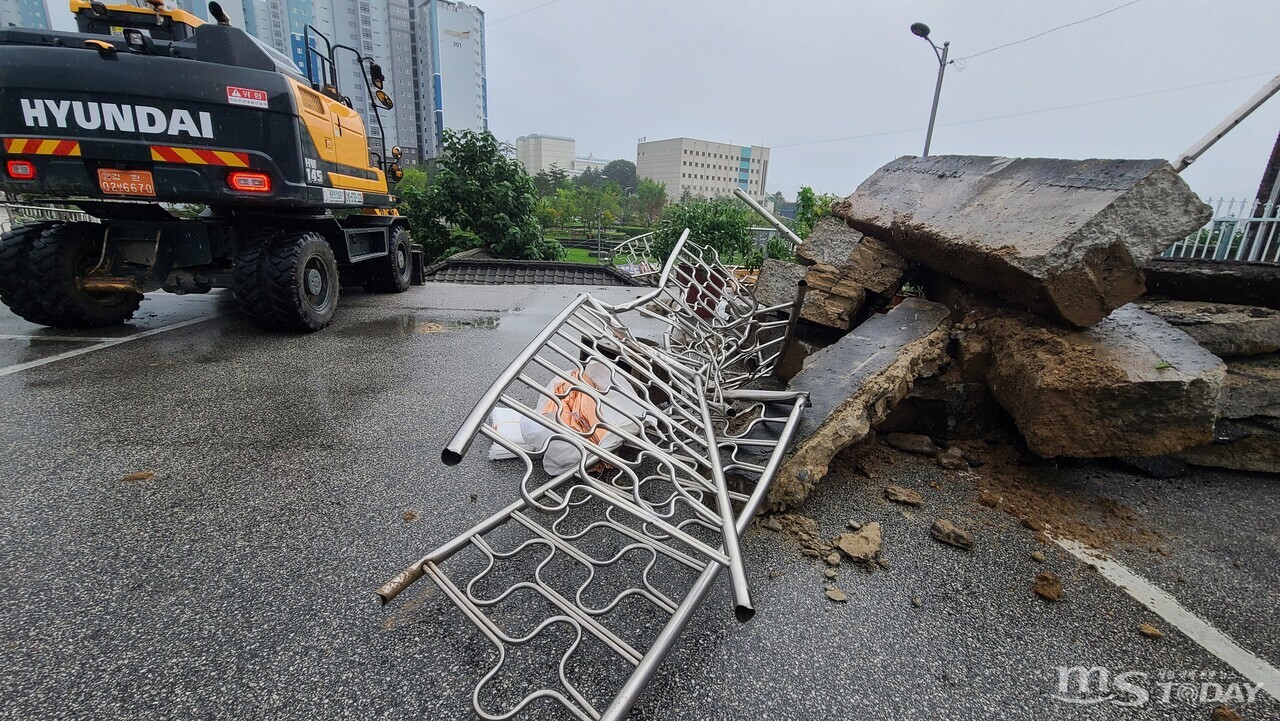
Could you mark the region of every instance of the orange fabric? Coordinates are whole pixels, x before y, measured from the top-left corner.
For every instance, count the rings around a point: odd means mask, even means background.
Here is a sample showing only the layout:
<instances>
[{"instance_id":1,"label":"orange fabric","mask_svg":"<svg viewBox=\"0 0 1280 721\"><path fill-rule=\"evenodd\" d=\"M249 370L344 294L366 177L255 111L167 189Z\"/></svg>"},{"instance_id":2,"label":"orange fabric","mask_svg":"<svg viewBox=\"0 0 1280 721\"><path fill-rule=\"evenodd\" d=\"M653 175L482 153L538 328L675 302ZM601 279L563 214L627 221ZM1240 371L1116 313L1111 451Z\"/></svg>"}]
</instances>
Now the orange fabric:
<instances>
[{"instance_id":1,"label":"orange fabric","mask_svg":"<svg viewBox=\"0 0 1280 721\"><path fill-rule=\"evenodd\" d=\"M553 394L561 400L558 418L560 423L584 435L590 434L587 439L598 445L608 432L599 425L600 421L596 401L587 394L578 390L573 390L573 386L569 381L560 380L551 389ZM575 370L570 372L571 377L594 388L595 384L584 373ZM554 412L558 405L552 400L548 399L540 410L544 415Z\"/></svg>"}]
</instances>

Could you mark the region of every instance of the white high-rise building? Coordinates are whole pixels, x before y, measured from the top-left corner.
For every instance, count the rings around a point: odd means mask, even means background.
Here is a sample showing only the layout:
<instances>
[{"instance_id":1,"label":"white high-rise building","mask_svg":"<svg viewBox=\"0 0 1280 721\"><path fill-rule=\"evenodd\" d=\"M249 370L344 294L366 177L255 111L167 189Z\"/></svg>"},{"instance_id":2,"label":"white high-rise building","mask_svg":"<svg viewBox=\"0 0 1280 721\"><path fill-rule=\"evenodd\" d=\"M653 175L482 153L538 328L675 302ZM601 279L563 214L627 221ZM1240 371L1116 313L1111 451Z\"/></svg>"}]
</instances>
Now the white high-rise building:
<instances>
[{"instance_id":1,"label":"white high-rise building","mask_svg":"<svg viewBox=\"0 0 1280 721\"><path fill-rule=\"evenodd\" d=\"M761 146L744 146L685 138L675 138L666 140L641 142L637 146L637 176L642 179L647 178L665 184L668 198L677 202L687 190L691 195L710 198L731 195L735 188L740 188L757 200L764 200L769 156L769 148Z\"/></svg>"},{"instance_id":2,"label":"white high-rise building","mask_svg":"<svg viewBox=\"0 0 1280 721\"><path fill-rule=\"evenodd\" d=\"M386 79L383 90L392 98L395 108L383 109L375 117L366 88L365 76L351 52L340 49L334 53L337 74L336 83L365 121L371 149L383 156L393 145L403 148L405 164L415 164L420 158L418 139L419 118L416 112L412 0L243 0L244 29L292 58L300 71L306 74L308 25L313 27L332 44L356 48L366 59L380 65ZM323 41L311 31L310 44L323 58L327 52ZM314 53L311 58L313 78L320 79L319 61ZM386 149L380 144L383 133L386 139Z\"/></svg>"},{"instance_id":3,"label":"white high-rise building","mask_svg":"<svg viewBox=\"0 0 1280 721\"><path fill-rule=\"evenodd\" d=\"M11 25L29 28L50 29L50 22L48 12L44 0L0 0L0 27L7 27ZM54 7L67 12L67 3L55 3Z\"/></svg>"},{"instance_id":4,"label":"white high-rise building","mask_svg":"<svg viewBox=\"0 0 1280 721\"><path fill-rule=\"evenodd\" d=\"M465 3L446 0L419 0L416 11L417 89L420 144L423 158L433 158L439 155L443 130L487 130L487 88L485 62L485 31L483 10Z\"/></svg>"}]
</instances>

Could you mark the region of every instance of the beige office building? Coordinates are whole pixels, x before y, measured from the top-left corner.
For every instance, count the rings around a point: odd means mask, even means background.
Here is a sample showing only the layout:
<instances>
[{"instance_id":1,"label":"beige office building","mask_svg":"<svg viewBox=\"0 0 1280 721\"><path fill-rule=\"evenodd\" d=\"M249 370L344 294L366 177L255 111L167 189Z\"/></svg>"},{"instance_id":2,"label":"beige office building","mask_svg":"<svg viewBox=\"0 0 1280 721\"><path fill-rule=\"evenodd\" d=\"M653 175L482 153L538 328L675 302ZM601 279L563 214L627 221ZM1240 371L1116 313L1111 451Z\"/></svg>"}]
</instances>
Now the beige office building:
<instances>
[{"instance_id":1,"label":"beige office building","mask_svg":"<svg viewBox=\"0 0 1280 721\"><path fill-rule=\"evenodd\" d=\"M531 175L550 170L553 165L570 174L574 169L576 146L573 138L551 135L533 134L516 138L516 156L527 172Z\"/></svg>"},{"instance_id":2,"label":"beige office building","mask_svg":"<svg viewBox=\"0 0 1280 721\"><path fill-rule=\"evenodd\" d=\"M674 138L665 140L640 142L637 146L637 176L665 184L669 201L677 202L686 190L693 196L710 198L731 195L735 188L741 188L757 200L764 200L770 148L759 146L743 146L686 138Z\"/></svg>"}]
</instances>

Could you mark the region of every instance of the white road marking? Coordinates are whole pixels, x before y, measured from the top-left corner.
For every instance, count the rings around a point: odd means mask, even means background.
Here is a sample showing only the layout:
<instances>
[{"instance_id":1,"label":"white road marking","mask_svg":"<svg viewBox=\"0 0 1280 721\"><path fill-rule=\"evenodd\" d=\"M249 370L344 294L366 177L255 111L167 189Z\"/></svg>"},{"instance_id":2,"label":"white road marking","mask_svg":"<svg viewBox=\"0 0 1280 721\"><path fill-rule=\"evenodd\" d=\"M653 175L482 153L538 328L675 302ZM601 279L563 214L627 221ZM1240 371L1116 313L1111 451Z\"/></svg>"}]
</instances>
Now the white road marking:
<instances>
[{"instance_id":1,"label":"white road marking","mask_svg":"<svg viewBox=\"0 0 1280 721\"><path fill-rule=\"evenodd\" d=\"M63 342L79 342L96 343L114 341L122 337L83 337L69 336L39 335L13 334L0 334L0 340L17 340L40 341Z\"/></svg>"},{"instance_id":2,"label":"white road marking","mask_svg":"<svg viewBox=\"0 0 1280 721\"><path fill-rule=\"evenodd\" d=\"M1095 549L1072 540L1054 539L1057 544L1077 559L1095 566L1102 576L1116 585L1151 611L1162 617L1186 636L1235 669L1252 683L1259 684L1268 695L1280 700L1280 670L1246 650L1208 622L1188 610L1170 595L1115 560Z\"/></svg>"},{"instance_id":3,"label":"white road marking","mask_svg":"<svg viewBox=\"0 0 1280 721\"><path fill-rule=\"evenodd\" d=\"M33 368L71 358L136 340L156 335L167 331L174 330L210 320L218 316L214 315L184 321L144 331L128 336L118 338L104 339L95 345L76 349L30 361L0 368L0 378Z\"/></svg>"}]
</instances>

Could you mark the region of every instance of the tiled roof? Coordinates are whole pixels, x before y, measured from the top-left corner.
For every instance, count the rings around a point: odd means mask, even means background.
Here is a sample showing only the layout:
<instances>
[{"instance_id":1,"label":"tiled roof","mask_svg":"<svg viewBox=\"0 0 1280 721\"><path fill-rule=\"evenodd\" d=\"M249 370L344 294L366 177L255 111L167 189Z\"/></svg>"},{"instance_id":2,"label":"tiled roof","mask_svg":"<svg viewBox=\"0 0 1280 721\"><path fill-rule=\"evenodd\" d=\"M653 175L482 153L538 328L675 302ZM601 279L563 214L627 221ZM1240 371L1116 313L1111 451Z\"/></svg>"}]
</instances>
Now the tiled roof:
<instances>
[{"instance_id":1,"label":"tiled roof","mask_svg":"<svg viewBox=\"0 0 1280 721\"><path fill-rule=\"evenodd\" d=\"M604 286L635 286L640 285L632 277L609 266L583 264L555 261L506 260L496 259L463 259L453 256L426 269L425 276L426 281L478 284L546 284Z\"/></svg>"}]
</instances>

